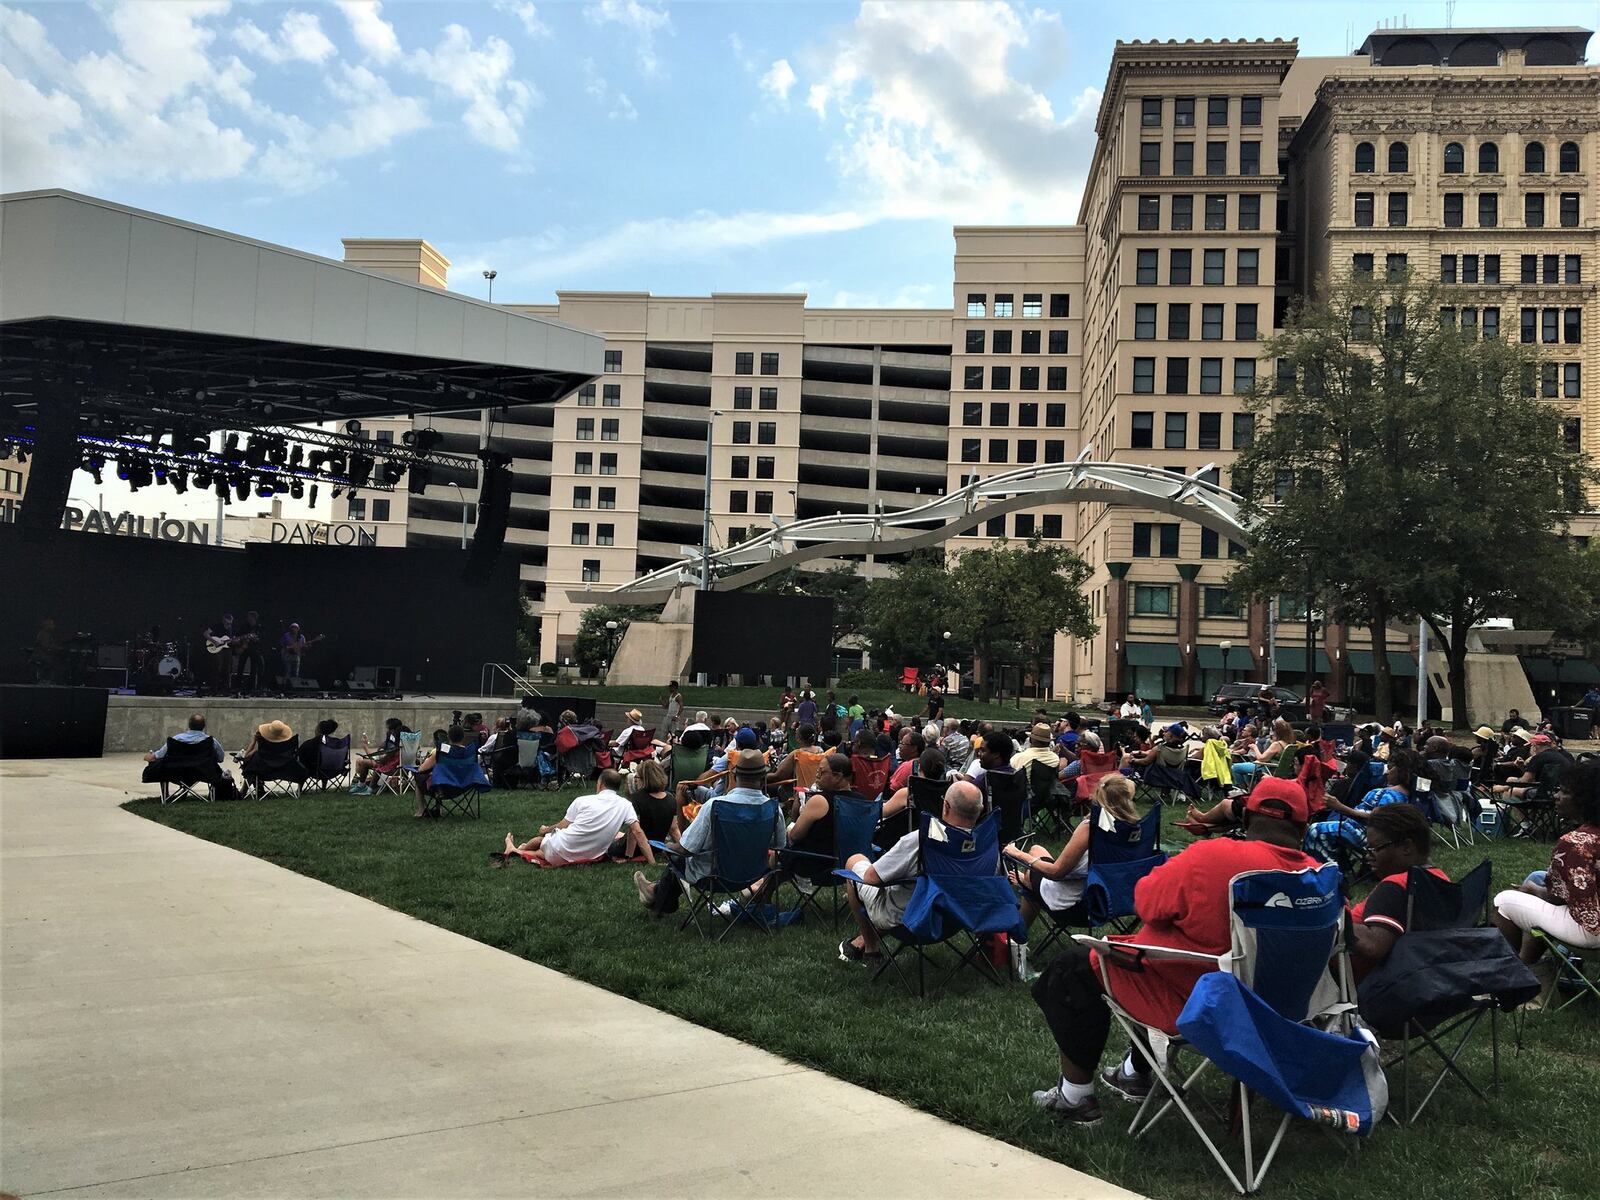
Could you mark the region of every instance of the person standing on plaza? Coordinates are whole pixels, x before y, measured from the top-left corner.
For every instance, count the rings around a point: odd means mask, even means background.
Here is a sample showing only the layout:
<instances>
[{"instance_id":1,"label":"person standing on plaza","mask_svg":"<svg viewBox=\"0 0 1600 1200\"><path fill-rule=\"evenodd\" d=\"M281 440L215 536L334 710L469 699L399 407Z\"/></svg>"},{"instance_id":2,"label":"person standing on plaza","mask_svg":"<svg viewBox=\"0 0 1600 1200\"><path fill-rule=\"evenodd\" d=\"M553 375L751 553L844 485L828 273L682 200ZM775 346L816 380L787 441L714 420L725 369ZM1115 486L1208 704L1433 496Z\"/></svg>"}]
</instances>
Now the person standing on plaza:
<instances>
[{"instance_id":1,"label":"person standing on plaza","mask_svg":"<svg viewBox=\"0 0 1600 1200\"><path fill-rule=\"evenodd\" d=\"M670 741L681 730L684 707L684 700L676 680L668 683L668 690L662 704L664 715L664 737Z\"/></svg>"}]
</instances>

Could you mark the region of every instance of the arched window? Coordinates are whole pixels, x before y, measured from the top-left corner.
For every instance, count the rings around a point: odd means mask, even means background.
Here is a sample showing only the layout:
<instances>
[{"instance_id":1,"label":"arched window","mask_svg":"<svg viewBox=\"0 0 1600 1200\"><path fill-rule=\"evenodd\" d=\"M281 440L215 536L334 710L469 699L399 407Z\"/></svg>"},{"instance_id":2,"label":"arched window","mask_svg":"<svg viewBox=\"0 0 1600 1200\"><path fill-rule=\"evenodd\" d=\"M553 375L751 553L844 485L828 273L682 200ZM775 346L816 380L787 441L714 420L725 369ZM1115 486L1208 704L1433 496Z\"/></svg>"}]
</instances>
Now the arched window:
<instances>
[{"instance_id":1,"label":"arched window","mask_svg":"<svg viewBox=\"0 0 1600 1200\"><path fill-rule=\"evenodd\" d=\"M1543 173L1546 169L1545 148L1541 142L1529 142L1525 148L1525 156L1524 171L1532 173Z\"/></svg>"},{"instance_id":2,"label":"arched window","mask_svg":"<svg viewBox=\"0 0 1600 1200\"><path fill-rule=\"evenodd\" d=\"M1373 145L1369 142L1360 142L1355 149L1355 173L1371 173L1375 171L1375 153Z\"/></svg>"},{"instance_id":3,"label":"arched window","mask_svg":"<svg viewBox=\"0 0 1600 1200\"><path fill-rule=\"evenodd\" d=\"M1444 173L1449 174L1457 174L1464 173L1464 152L1462 144L1458 142L1446 143L1444 150Z\"/></svg>"},{"instance_id":4,"label":"arched window","mask_svg":"<svg viewBox=\"0 0 1600 1200\"><path fill-rule=\"evenodd\" d=\"M1480 145L1478 151L1478 172L1483 173L1498 173L1500 169L1499 164L1498 146L1492 142L1485 142Z\"/></svg>"},{"instance_id":5,"label":"arched window","mask_svg":"<svg viewBox=\"0 0 1600 1200\"><path fill-rule=\"evenodd\" d=\"M1391 173L1403 173L1409 170L1409 156L1407 143L1402 142L1395 142L1388 145L1387 170Z\"/></svg>"},{"instance_id":6,"label":"arched window","mask_svg":"<svg viewBox=\"0 0 1600 1200\"><path fill-rule=\"evenodd\" d=\"M1564 173L1574 173L1580 170L1580 156L1578 143L1569 141L1561 144L1559 151L1559 170Z\"/></svg>"}]
</instances>

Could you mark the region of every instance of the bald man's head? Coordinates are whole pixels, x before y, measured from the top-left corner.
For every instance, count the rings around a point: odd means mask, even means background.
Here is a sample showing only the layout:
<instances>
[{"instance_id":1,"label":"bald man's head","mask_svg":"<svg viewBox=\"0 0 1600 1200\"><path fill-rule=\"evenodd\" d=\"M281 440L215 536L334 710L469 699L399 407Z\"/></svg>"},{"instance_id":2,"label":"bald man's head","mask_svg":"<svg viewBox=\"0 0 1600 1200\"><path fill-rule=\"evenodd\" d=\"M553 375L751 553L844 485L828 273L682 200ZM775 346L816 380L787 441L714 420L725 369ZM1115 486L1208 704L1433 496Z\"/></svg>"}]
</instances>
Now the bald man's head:
<instances>
[{"instance_id":1,"label":"bald man's head","mask_svg":"<svg viewBox=\"0 0 1600 1200\"><path fill-rule=\"evenodd\" d=\"M948 816L951 822L963 828L971 829L982 816L984 805L983 795L977 786L968 779L953 783L947 790L944 799Z\"/></svg>"}]
</instances>

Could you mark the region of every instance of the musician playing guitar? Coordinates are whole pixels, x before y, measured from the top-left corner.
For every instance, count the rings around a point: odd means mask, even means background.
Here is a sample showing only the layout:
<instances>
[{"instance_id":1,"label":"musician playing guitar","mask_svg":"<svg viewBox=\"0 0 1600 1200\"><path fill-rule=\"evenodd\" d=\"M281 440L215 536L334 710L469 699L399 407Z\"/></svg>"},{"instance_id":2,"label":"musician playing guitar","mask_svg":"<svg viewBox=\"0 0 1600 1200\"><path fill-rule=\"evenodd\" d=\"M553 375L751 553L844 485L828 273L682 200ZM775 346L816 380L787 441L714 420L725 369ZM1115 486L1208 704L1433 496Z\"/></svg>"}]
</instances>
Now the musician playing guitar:
<instances>
[{"instance_id":1,"label":"musician playing guitar","mask_svg":"<svg viewBox=\"0 0 1600 1200\"><path fill-rule=\"evenodd\" d=\"M279 642L279 650L285 676L290 679L300 678L302 671L304 654L307 649L323 640L325 635L321 635L308 639L302 632L299 623L290 623Z\"/></svg>"},{"instance_id":2,"label":"musician playing guitar","mask_svg":"<svg viewBox=\"0 0 1600 1200\"><path fill-rule=\"evenodd\" d=\"M205 635L205 648L210 661L211 686L219 693L227 691L233 674L238 642L234 627L234 618L232 612L224 614L220 622L209 628Z\"/></svg>"}]
</instances>

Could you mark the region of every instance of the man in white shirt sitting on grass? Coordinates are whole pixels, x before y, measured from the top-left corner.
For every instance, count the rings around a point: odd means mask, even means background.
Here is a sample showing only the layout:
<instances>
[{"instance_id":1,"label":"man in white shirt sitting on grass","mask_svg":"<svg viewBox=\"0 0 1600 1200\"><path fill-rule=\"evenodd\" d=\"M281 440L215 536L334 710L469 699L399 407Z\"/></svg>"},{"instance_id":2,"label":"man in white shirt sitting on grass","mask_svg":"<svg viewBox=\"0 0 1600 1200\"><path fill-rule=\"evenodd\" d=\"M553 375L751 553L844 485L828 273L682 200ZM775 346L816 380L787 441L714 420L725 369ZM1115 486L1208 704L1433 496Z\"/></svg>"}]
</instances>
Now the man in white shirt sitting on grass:
<instances>
[{"instance_id":1,"label":"man in white shirt sitting on grass","mask_svg":"<svg viewBox=\"0 0 1600 1200\"><path fill-rule=\"evenodd\" d=\"M646 862L653 863L654 857L633 805L618 792L624 780L619 771L605 769L599 777L600 790L595 794L574 798L563 819L554 825L542 826L538 835L519 845L508 831L504 851L505 856L536 854L551 866L587 863L605 858L619 832L625 831L629 835L624 857L642 856Z\"/></svg>"}]
</instances>

